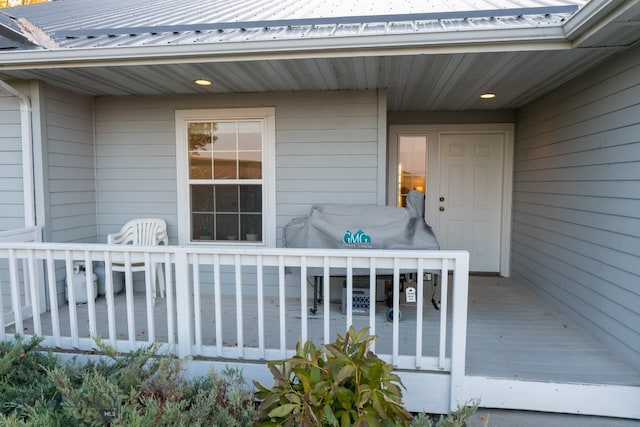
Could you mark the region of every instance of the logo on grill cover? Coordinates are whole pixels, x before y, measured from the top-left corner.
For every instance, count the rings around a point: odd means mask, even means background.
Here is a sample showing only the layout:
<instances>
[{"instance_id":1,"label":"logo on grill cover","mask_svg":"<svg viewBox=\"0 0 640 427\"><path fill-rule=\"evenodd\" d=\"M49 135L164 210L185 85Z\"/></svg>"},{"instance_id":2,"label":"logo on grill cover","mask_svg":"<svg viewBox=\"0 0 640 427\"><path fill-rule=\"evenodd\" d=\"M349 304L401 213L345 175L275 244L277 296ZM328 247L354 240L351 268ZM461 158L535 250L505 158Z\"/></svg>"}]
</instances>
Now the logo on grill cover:
<instances>
[{"instance_id":1,"label":"logo on grill cover","mask_svg":"<svg viewBox=\"0 0 640 427\"><path fill-rule=\"evenodd\" d=\"M372 248L372 240L370 236L359 229L356 233L353 233L348 229L343 236L343 247L362 248Z\"/></svg>"}]
</instances>

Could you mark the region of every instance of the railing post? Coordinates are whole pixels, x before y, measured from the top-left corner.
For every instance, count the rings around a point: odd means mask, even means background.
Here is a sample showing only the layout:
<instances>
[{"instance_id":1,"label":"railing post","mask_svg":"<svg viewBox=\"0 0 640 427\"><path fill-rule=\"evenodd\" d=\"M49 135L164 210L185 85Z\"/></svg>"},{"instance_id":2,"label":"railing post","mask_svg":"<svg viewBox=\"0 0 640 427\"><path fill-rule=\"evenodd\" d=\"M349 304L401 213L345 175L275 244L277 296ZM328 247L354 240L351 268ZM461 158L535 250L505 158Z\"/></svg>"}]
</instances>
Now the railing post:
<instances>
[{"instance_id":1,"label":"railing post","mask_svg":"<svg viewBox=\"0 0 640 427\"><path fill-rule=\"evenodd\" d=\"M469 252L461 252L455 259L455 263L453 275L452 298L452 332L451 355L451 376L450 409L452 411L456 410L458 406L463 404L465 372L466 348L467 322L468 296L469 262Z\"/></svg>"},{"instance_id":2,"label":"railing post","mask_svg":"<svg viewBox=\"0 0 640 427\"><path fill-rule=\"evenodd\" d=\"M193 342L193 332L194 328L193 313L193 300L191 296L191 289L189 277L188 256L186 252L180 251L176 251L175 255L176 293L177 326L178 344L178 357L185 357L191 355Z\"/></svg>"}]
</instances>

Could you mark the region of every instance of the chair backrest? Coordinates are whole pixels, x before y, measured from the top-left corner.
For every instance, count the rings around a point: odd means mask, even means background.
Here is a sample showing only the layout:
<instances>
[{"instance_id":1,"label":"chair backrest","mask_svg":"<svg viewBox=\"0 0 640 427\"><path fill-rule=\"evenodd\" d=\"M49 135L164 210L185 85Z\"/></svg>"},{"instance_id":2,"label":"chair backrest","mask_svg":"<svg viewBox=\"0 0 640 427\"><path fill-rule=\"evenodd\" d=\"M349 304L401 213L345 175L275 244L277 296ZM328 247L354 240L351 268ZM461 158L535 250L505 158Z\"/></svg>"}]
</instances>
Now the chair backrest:
<instances>
[{"instance_id":1,"label":"chair backrest","mask_svg":"<svg viewBox=\"0 0 640 427\"><path fill-rule=\"evenodd\" d=\"M118 233L108 234L107 239L109 244L128 244L146 246L158 245L161 244L168 245L168 237L166 224L163 219L155 218L141 218L132 220L126 223Z\"/></svg>"}]
</instances>

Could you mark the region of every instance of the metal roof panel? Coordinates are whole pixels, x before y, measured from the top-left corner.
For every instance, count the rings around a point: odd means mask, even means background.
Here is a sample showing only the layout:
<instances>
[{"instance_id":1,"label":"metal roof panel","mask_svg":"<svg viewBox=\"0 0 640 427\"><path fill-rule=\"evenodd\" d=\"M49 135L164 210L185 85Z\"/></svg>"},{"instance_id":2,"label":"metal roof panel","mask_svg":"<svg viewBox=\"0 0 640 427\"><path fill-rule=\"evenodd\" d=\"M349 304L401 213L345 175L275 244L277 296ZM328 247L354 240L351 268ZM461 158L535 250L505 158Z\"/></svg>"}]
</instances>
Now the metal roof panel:
<instances>
[{"instance_id":1,"label":"metal roof panel","mask_svg":"<svg viewBox=\"0 0 640 427\"><path fill-rule=\"evenodd\" d=\"M10 9L13 15L25 17L44 31L63 48L77 48L206 43L313 38L350 37L411 33L426 33L508 28L530 28L544 26L559 26L588 0L477 0L472 3L462 0L376 0L368 2L336 0L260 0L239 2L234 0L180 0L61 0Z\"/></svg>"}]
</instances>

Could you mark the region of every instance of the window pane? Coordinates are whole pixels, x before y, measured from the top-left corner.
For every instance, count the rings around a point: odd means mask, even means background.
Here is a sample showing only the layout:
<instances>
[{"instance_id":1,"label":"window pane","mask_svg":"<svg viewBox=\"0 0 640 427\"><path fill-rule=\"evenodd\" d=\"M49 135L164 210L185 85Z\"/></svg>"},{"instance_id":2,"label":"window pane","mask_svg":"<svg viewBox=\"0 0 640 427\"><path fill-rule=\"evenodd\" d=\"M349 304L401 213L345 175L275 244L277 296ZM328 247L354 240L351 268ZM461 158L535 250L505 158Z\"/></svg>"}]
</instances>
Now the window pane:
<instances>
[{"instance_id":1,"label":"window pane","mask_svg":"<svg viewBox=\"0 0 640 427\"><path fill-rule=\"evenodd\" d=\"M236 122L216 122L213 124L214 128L214 138L213 151L234 151L238 149L236 144L237 138Z\"/></svg>"},{"instance_id":2,"label":"window pane","mask_svg":"<svg viewBox=\"0 0 640 427\"><path fill-rule=\"evenodd\" d=\"M237 152L214 152L214 179L237 179Z\"/></svg>"},{"instance_id":3,"label":"window pane","mask_svg":"<svg viewBox=\"0 0 640 427\"><path fill-rule=\"evenodd\" d=\"M193 122L188 124L188 129L189 151L211 150L212 128L212 123L206 122Z\"/></svg>"},{"instance_id":4,"label":"window pane","mask_svg":"<svg viewBox=\"0 0 640 427\"><path fill-rule=\"evenodd\" d=\"M214 185L193 185L191 188L191 207L193 212L207 212L211 213L214 209L213 199L214 191Z\"/></svg>"},{"instance_id":5,"label":"window pane","mask_svg":"<svg viewBox=\"0 0 640 427\"><path fill-rule=\"evenodd\" d=\"M245 152L238 152L239 164L239 179L260 179L262 176L262 153L259 151L249 151Z\"/></svg>"},{"instance_id":6,"label":"window pane","mask_svg":"<svg viewBox=\"0 0 640 427\"><path fill-rule=\"evenodd\" d=\"M192 216L192 240L213 240L213 232L214 216L211 214L200 214L194 213Z\"/></svg>"},{"instance_id":7,"label":"window pane","mask_svg":"<svg viewBox=\"0 0 640 427\"><path fill-rule=\"evenodd\" d=\"M218 213L222 212L229 213L233 212L234 213L238 212L238 185L215 185L215 211Z\"/></svg>"},{"instance_id":8,"label":"window pane","mask_svg":"<svg viewBox=\"0 0 640 427\"><path fill-rule=\"evenodd\" d=\"M262 123L257 121L250 122L238 122L238 150L261 150L262 146Z\"/></svg>"},{"instance_id":9,"label":"window pane","mask_svg":"<svg viewBox=\"0 0 640 427\"><path fill-rule=\"evenodd\" d=\"M216 217L216 240L238 240L238 214L217 214Z\"/></svg>"},{"instance_id":10,"label":"window pane","mask_svg":"<svg viewBox=\"0 0 640 427\"><path fill-rule=\"evenodd\" d=\"M262 216L259 212L258 214L241 214L241 236L243 240L253 241L257 241L262 239Z\"/></svg>"},{"instance_id":11,"label":"window pane","mask_svg":"<svg viewBox=\"0 0 640 427\"><path fill-rule=\"evenodd\" d=\"M259 185L241 185L240 188L240 212L254 212L258 213L262 212L262 187Z\"/></svg>"},{"instance_id":12,"label":"window pane","mask_svg":"<svg viewBox=\"0 0 640 427\"><path fill-rule=\"evenodd\" d=\"M189 179L211 179L212 175L212 161L211 152L200 151L196 152L189 152Z\"/></svg>"}]
</instances>

